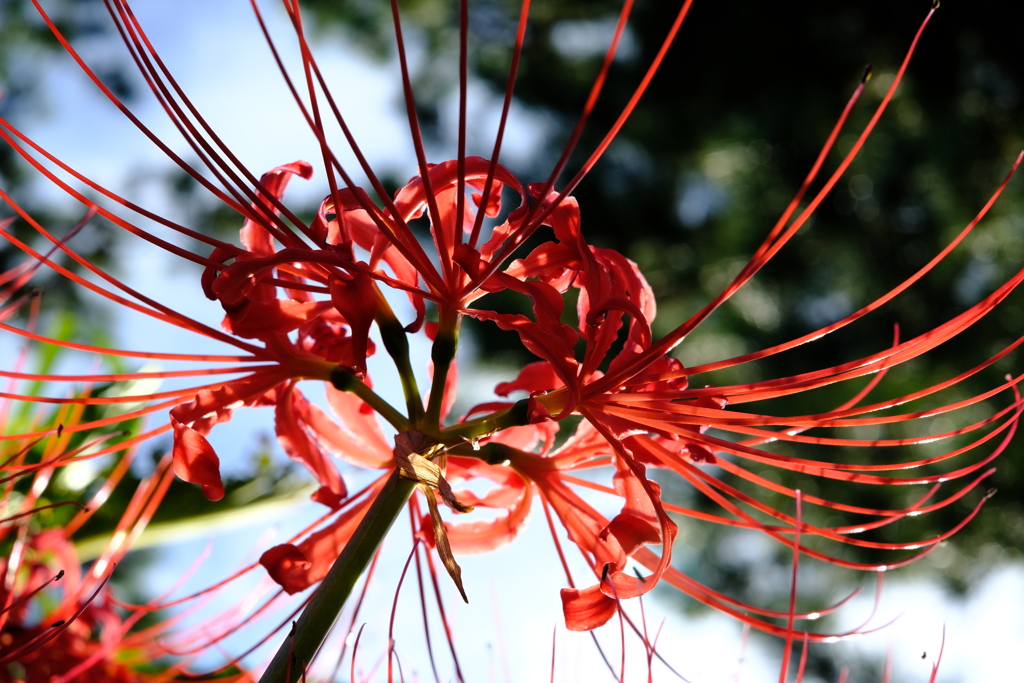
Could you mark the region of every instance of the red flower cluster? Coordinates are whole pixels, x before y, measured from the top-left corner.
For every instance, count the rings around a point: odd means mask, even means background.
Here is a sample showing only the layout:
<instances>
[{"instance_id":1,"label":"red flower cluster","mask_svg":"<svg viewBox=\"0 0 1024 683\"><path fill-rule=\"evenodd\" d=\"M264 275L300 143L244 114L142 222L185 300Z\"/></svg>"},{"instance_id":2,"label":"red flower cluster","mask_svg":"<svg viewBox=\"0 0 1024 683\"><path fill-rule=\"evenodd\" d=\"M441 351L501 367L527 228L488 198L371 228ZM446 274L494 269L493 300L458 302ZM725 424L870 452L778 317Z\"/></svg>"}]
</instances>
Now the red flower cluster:
<instances>
[{"instance_id":1,"label":"red flower cluster","mask_svg":"<svg viewBox=\"0 0 1024 683\"><path fill-rule=\"evenodd\" d=\"M143 295L86 261L2 193L19 216L110 287L101 287L37 253L5 231L7 239L44 264L119 304L233 346L241 355L206 356L84 347L3 325L10 334L96 353L213 365L155 376L207 378L198 386L156 394L130 417L169 411L169 422L131 439L130 444L173 431L173 472L216 501L224 495L218 457L206 436L241 407L273 407L277 440L320 484L312 498L333 511L318 528L265 552L259 562L286 593L300 592L323 579L396 471L420 489L413 500L414 534L437 551L461 590L456 553L487 551L513 540L539 500L558 540L555 517L594 572L581 588L569 573L561 597L568 629L589 630L608 622L627 601L664 582L757 628L783 636L832 637L795 630L793 620L808 616L738 603L671 567L677 516L756 530L809 557L875 572L911 561L954 532L898 544L861 540L857 534L948 505L976 487L1014 432L1021 408L1014 377L984 394L928 410L904 409L911 401L947 388L1011 352L1019 340L981 365L922 392L870 404L866 398L888 369L921 355L973 325L1024 279L1023 270L988 297L936 329L871 355L802 374L731 386L689 386L689 377L781 353L848 325L895 297L933 268L981 220L1006 183L946 249L898 288L836 323L786 344L699 367L684 367L671 350L778 252L804 224L857 155L899 83L921 31L882 102L841 163L797 214L860 92L858 87L798 194L746 266L720 295L662 339L652 339L655 296L636 264L614 250L588 245L579 208L569 195L607 146L642 94L690 7L685 1L646 77L601 146L563 190L554 189L603 83L631 5L627 2L579 126L548 180L526 186L499 162L501 132L490 160L466 155L462 138L456 159L429 165L419 133L397 11L395 25L419 173L392 197L362 157L307 45L297 5L286 1L302 51L308 96L295 99L322 147L328 193L311 223L302 221L283 201L291 176L312 177L312 165L297 161L255 178L224 147L163 66L125 0L110 1L111 14L154 93L207 168L201 173L163 147L170 157L242 218L240 244L226 243L148 212L80 176L0 119L0 137L54 183L124 230L205 268L200 291L224 309L222 330L212 329ZM512 332L538 360L495 389L500 398L522 390L528 399L485 403L458 420L447 419L456 393L455 352L464 315ZM919 502L905 509L879 509L802 494L759 473L762 465L855 484L930 486ZM807 435L807 430L890 424L949 412L1011 390L1014 398L992 417L947 433L900 441ZM745 405L868 376L874 377L850 402L815 414L776 416ZM979 434L972 444L909 462L842 463L820 453L828 445L877 449L951 438L966 433ZM122 207L209 245L197 254L161 240L83 195L43 163L45 159ZM735 482L869 520L842 526L817 526L767 504ZM376 334L401 378L406 406L393 407L373 391L366 360L378 350L370 334ZM381 204L354 183L326 141L324 111L329 110L348 139ZM884 565L861 565L800 544L801 535L898 553ZM717 506L717 513L686 509L664 499L657 478L688 483ZM430 390L422 394L408 354L411 337L431 345ZM349 494L335 457L359 468L382 470L380 479L356 494ZM492 311L481 297L500 291L523 296L533 315ZM940 474L899 476L895 473L944 462L975 449L986 451L972 463ZM485 521L443 522L434 495L460 513L480 506L501 512ZM618 511L610 520L587 502L583 489L616 496ZM132 116L78 55L40 8L51 30L105 94ZM302 380L318 380L326 389L331 416L303 395ZM141 401L137 396L118 398L78 396L49 402L78 406ZM143 376L130 373L71 377L39 376L47 382L128 380ZM392 309L390 291L408 297L415 315L401 322ZM486 496L451 489L451 484L481 479L491 484ZM584 418L559 447L555 437L570 414ZM544 225L553 237L523 254L520 247ZM410 225L425 215L432 238L427 247ZM931 502L941 482L967 481L955 492ZM512 64L518 64L529 6L525 2ZM110 422L82 421L64 431L98 430ZM791 443L802 456L778 454L767 444ZM502 119L503 130L516 74L513 66ZM392 441L381 429L381 417L399 434ZM564 309L569 294L576 300L575 317ZM606 480L578 476L583 471L604 473ZM419 515L420 499L428 503L430 515Z\"/></svg>"},{"instance_id":2,"label":"red flower cluster","mask_svg":"<svg viewBox=\"0 0 1024 683\"><path fill-rule=\"evenodd\" d=\"M81 440L75 429L83 420L84 407L67 401L53 415L42 409L27 418L49 436L4 435L0 440L2 502L0 528L0 634L0 680L4 683L49 683L74 680L89 683L145 683L166 679L184 669L172 665L158 675L153 663L169 653L158 639L174 626L175 619L163 620L142 628L139 621L156 610L152 604L126 609L113 598L107 585L114 567L121 561L152 518L173 479L170 456L166 456L151 475L142 479L110 535L86 569L71 537L92 519L124 478L138 451L112 443L119 433L93 434ZM66 465L88 463L89 459L120 450L118 464L84 503L62 500L52 485ZM13 402L7 397L0 406L1 421L11 428L26 419L25 411L12 412ZM63 525L54 526L50 518L61 508L72 508ZM4 279L27 276L34 268L18 267L6 273ZM253 680L239 671L226 679L241 683ZM37 311L30 311L29 326L35 326ZM18 299L7 303L6 312L18 307ZM0 297L6 300L11 291L5 288Z\"/></svg>"}]
</instances>

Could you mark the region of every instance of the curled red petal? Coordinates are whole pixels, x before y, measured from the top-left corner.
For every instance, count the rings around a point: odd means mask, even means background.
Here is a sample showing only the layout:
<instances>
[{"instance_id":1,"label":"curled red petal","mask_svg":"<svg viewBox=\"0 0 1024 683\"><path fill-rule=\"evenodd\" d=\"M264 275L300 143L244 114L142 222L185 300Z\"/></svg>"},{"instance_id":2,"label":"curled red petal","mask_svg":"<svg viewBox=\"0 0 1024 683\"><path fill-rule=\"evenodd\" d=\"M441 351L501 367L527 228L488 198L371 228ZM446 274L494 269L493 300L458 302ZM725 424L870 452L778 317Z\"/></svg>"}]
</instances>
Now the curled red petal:
<instances>
[{"instance_id":1,"label":"curled red petal","mask_svg":"<svg viewBox=\"0 0 1024 683\"><path fill-rule=\"evenodd\" d=\"M305 580L311 563L298 547L290 543L285 543L271 548L261 555L259 563L266 568L270 577L288 593L293 594L303 590L310 584Z\"/></svg>"},{"instance_id":2,"label":"curled red petal","mask_svg":"<svg viewBox=\"0 0 1024 683\"><path fill-rule=\"evenodd\" d=\"M660 528L657 524L633 514L624 511L610 521L607 527L607 532L613 534L626 555L630 556L643 546L649 544L657 544L661 542Z\"/></svg>"},{"instance_id":3,"label":"curled red petal","mask_svg":"<svg viewBox=\"0 0 1024 683\"><path fill-rule=\"evenodd\" d=\"M199 391L191 402L177 405L169 412L173 421L191 428L204 435L209 433L213 426L230 420L234 410L242 406L258 404L264 397L267 392L286 378L284 372L272 371L265 372L261 371L244 378L231 381L215 389L204 389Z\"/></svg>"},{"instance_id":4,"label":"curled red petal","mask_svg":"<svg viewBox=\"0 0 1024 683\"><path fill-rule=\"evenodd\" d=\"M207 266L204 270L201 280L201 285L205 295L209 300L213 301L217 299L217 294L214 292L213 285L221 271L213 266ZM236 251L230 251L222 247L215 247L208 260L222 263L237 256Z\"/></svg>"},{"instance_id":5,"label":"curled red petal","mask_svg":"<svg viewBox=\"0 0 1024 683\"><path fill-rule=\"evenodd\" d=\"M333 510L337 510L341 505L344 499L344 494L340 495L334 491L328 486L322 486L311 495L311 500L324 505Z\"/></svg>"},{"instance_id":6,"label":"curled red petal","mask_svg":"<svg viewBox=\"0 0 1024 683\"><path fill-rule=\"evenodd\" d=\"M463 523L445 524L452 552L466 554L487 552L501 547L514 540L523 527L529 515L533 496L531 484L512 468L489 465L469 458L452 457L448 459L447 476L450 480L491 479L497 486L481 498L468 491L459 491L456 496L462 502L476 506L507 511L494 519Z\"/></svg>"},{"instance_id":7,"label":"curled red petal","mask_svg":"<svg viewBox=\"0 0 1024 683\"><path fill-rule=\"evenodd\" d=\"M307 180L313 176L313 167L307 162L301 160L280 166L262 175L259 181L263 188L257 190L259 202L253 204L253 208L264 213L279 213L266 197L267 193L280 201L289 181L293 175L297 175ZM247 249L255 255L264 256L274 253L275 249L272 236L264 227L250 220L246 220L240 233L240 239Z\"/></svg>"},{"instance_id":8,"label":"curled red petal","mask_svg":"<svg viewBox=\"0 0 1024 683\"><path fill-rule=\"evenodd\" d=\"M495 388L495 394L504 397L517 390L523 390L533 394L539 392L548 391L562 387L564 384L557 374L549 361L540 361L525 365L514 381L499 383Z\"/></svg>"},{"instance_id":9,"label":"curled red petal","mask_svg":"<svg viewBox=\"0 0 1024 683\"><path fill-rule=\"evenodd\" d=\"M295 387L294 383L290 383L284 391L279 393L275 407L275 429L278 441L290 458L303 464L323 486L326 491L314 494L314 499L335 509L347 495L346 485L331 457L324 449L311 431L308 418L313 408L302 394Z\"/></svg>"},{"instance_id":10,"label":"curled red petal","mask_svg":"<svg viewBox=\"0 0 1024 683\"><path fill-rule=\"evenodd\" d=\"M518 513L528 511L529 505L525 505L515 510L516 514L502 514L492 520L488 520L457 524L446 524L448 539L453 553L462 554L479 554L493 551L506 545L517 537L522 528L526 515Z\"/></svg>"},{"instance_id":11,"label":"curled red petal","mask_svg":"<svg viewBox=\"0 0 1024 683\"><path fill-rule=\"evenodd\" d=\"M546 406L538 401L534 397L529 397L527 405L527 413L529 422L533 425L545 423L553 419Z\"/></svg>"},{"instance_id":12,"label":"curled red petal","mask_svg":"<svg viewBox=\"0 0 1024 683\"><path fill-rule=\"evenodd\" d=\"M603 593L597 584L581 590L570 588L562 589L560 594L566 626L567 630L580 632L592 630L605 624L616 614L617 602Z\"/></svg>"},{"instance_id":13,"label":"curled red petal","mask_svg":"<svg viewBox=\"0 0 1024 683\"><path fill-rule=\"evenodd\" d=\"M360 273L348 280L333 277L329 284L332 304L344 318L351 328L353 356L359 373L365 374L366 370L365 360L367 356L368 335L379 305L372 279L367 275Z\"/></svg>"},{"instance_id":14,"label":"curled red petal","mask_svg":"<svg viewBox=\"0 0 1024 683\"><path fill-rule=\"evenodd\" d=\"M393 463L393 449L387 442L374 413L360 398L350 393L340 391L331 386L327 386L327 401L341 424L336 423L313 405L309 414L309 423L323 443L339 457L353 465L367 469L381 469Z\"/></svg>"},{"instance_id":15,"label":"curled red petal","mask_svg":"<svg viewBox=\"0 0 1024 683\"><path fill-rule=\"evenodd\" d=\"M249 299L237 310L229 311L222 323L223 330L241 337L265 340L278 335L284 335L311 322L331 308L330 302L300 302L287 299L276 299L266 302Z\"/></svg>"},{"instance_id":16,"label":"curled red petal","mask_svg":"<svg viewBox=\"0 0 1024 683\"><path fill-rule=\"evenodd\" d=\"M207 498L212 501L222 500L225 493L219 470L219 459L214 450L205 437L193 429L177 422L174 426L173 467L175 474L184 481L200 485Z\"/></svg>"},{"instance_id":17,"label":"curled red petal","mask_svg":"<svg viewBox=\"0 0 1024 683\"><path fill-rule=\"evenodd\" d=\"M295 547L296 553L280 549L278 556L270 555L270 560L281 558L278 562L261 562L270 572L271 578L290 594L304 590L324 578L359 524L388 475L385 475L368 489L365 496L342 513L327 526L314 532Z\"/></svg>"}]
</instances>

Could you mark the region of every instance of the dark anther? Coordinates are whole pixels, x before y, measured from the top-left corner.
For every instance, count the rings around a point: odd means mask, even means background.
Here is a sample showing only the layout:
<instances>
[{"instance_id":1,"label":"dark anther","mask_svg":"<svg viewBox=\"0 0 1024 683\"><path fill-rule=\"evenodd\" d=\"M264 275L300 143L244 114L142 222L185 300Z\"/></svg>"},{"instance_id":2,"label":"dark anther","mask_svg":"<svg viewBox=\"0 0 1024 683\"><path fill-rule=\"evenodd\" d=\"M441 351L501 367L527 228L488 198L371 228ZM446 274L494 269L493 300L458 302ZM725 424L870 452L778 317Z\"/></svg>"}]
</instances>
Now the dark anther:
<instances>
[{"instance_id":1,"label":"dark anther","mask_svg":"<svg viewBox=\"0 0 1024 683\"><path fill-rule=\"evenodd\" d=\"M65 573L63 569L60 569L54 580L57 581L61 580L63 578L64 574Z\"/></svg>"},{"instance_id":2,"label":"dark anther","mask_svg":"<svg viewBox=\"0 0 1024 683\"><path fill-rule=\"evenodd\" d=\"M646 580L641 573L638 568L634 567L633 570L636 576L642 583L646 583Z\"/></svg>"},{"instance_id":3,"label":"dark anther","mask_svg":"<svg viewBox=\"0 0 1024 683\"><path fill-rule=\"evenodd\" d=\"M65 624L65 620L59 620L51 624L51 628L57 628Z\"/></svg>"},{"instance_id":4,"label":"dark anther","mask_svg":"<svg viewBox=\"0 0 1024 683\"><path fill-rule=\"evenodd\" d=\"M935 10L939 8L941 3L940 4L940 0L933 0L932 6L932 10Z\"/></svg>"},{"instance_id":5,"label":"dark anther","mask_svg":"<svg viewBox=\"0 0 1024 683\"><path fill-rule=\"evenodd\" d=\"M866 84L870 79L872 75L872 64L867 64L864 68L862 75L861 83Z\"/></svg>"},{"instance_id":6,"label":"dark anther","mask_svg":"<svg viewBox=\"0 0 1024 683\"><path fill-rule=\"evenodd\" d=\"M57 427L57 435L59 438L62 434L64 428L64 424L59 424Z\"/></svg>"},{"instance_id":7,"label":"dark anther","mask_svg":"<svg viewBox=\"0 0 1024 683\"><path fill-rule=\"evenodd\" d=\"M611 564L605 564L602 571L601 583L603 583L607 580Z\"/></svg>"}]
</instances>

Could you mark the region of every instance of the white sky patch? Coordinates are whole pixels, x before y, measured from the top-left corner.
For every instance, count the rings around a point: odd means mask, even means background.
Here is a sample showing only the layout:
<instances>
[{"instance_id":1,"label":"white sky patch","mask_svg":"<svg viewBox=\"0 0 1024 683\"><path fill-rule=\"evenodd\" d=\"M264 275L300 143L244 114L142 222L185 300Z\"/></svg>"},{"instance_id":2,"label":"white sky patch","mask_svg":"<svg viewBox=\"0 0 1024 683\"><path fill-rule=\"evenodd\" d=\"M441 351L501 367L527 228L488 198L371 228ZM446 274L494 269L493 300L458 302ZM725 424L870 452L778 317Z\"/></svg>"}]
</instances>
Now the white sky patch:
<instances>
[{"instance_id":1,"label":"white sky patch","mask_svg":"<svg viewBox=\"0 0 1024 683\"><path fill-rule=\"evenodd\" d=\"M568 59L581 60L602 56L605 54L613 38L618 21L617 14L599 20L569 20L558 22L551 30L550 39L551 45L559 54ZM637 56L639 45L628 23L621 35L614 60L628 61Z\"/></svg>"}]
</instances>

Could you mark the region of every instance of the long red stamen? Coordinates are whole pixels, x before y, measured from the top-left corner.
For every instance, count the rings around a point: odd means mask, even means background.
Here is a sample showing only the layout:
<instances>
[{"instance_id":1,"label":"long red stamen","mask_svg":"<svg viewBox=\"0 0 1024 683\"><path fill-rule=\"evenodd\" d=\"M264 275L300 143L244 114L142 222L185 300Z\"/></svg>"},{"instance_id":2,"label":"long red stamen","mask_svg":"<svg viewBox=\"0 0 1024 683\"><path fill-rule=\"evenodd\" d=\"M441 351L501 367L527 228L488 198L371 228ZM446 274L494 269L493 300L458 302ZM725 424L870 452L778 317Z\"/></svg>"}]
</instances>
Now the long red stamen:
<instances>
[{"instance_id":1,"label":"long red stamen","mask_svg":"<svg viewBox=\"0 0 1024 683\"><path fill-rule=\"evenodd\" d=\"M934 7L926 16L917 31L891 85L866 126L837 169L810 203L793 222L782 236L776 239L771 246L762 253L755 266L745 270L743 283L735 281L700 311L629 363L625 367L595 383L601 384L601 392L633 375L654 359L669 351L713 311L770 260L807 220L850 165L859 152L885 110L904 74L924 30L935 11Z\"/></svg>"},{"instance_id":2,"label":"long red stamen","mask_svg":"<svg viewBox=\"0 0 1024 683\"><path fill-rule=\"evenodd\" d=\"M455 668L456 676L456 680L460 683L465 683L466 679L463 674L461 667L455 648L452 629L449 622L443 601L437 575L437 570L434 564L434 555L428 552L426 555L426 564L429 572L435 600L445 633L446 638Z\"/></svg>"},{"instance_id":3,"label":"long red stamen","mask_svg":"<svg viewBox=\"0 0 1024 683\"><path fill-rule=\"evenodd\" d=\"M692 4L692 0L686 0L680 9L662 45L641 82L615 124L595 151L573 179L559 194L554 200L543 204L543 210L513 234L506 244L484 272L473 280L463 291L467 292L472 291L498 270L504 261L560 204L563 199L568 196L598 159L617 134L639 101L661 64ZM554 185L552 180L547 189Z\"/></svg>"},{"instance_id":4,"label":"long red stamen","mask_svg":"<svg viewBox=\"0 0 1024 683\"><path fill-rule=\"evenodd\" d=\"M492 191L492 186L499 158L508 116L510 108L525 36L530 6L530 0L522 0L517 30L508 77L506 83L505 91L501 114L489 165L488 174L482 192L469 243L470 248L476 249L486 212L482 209L488 205Z\"/></svg>"},{"instance_id":5,"label":"long red stamen","mask_svg":"<svg viewBox=\"0 0 1024 683\"><path fill-rule=\"evenodd\" d=\"M802 524L801 493L797 489L796 496L796 514L794 528L792 573L789 603L789 612L787 617L786 636L783 652L783 659L780 669L779 683L785 683L788 671L792 647L794 621L795 617L799 560L801 550L800 539Z\"/></svg>"},{"instance_id":6,"label":"long red stamen","mask_svg":"<svg viewBox=\"0 0 1024 683\"><path fill-rule=\"evenodd\" d=\"M394 633L394 626L400 592L410 565L417 551L420 542L420 538L414 538L413 547L404 565L398 581L392 606L389 623L387 657L388 661L387 674L389 682L393 680L393 674L392 663L394 655L395 646Z\"/></svg>"},{"instance_id":7,"label":"long red stamen","mask_svg":"<svg viewBox=\"0 0 1024 683\"><path fill-rule=\"evenodd\" d=\"M421 179L424 185L429 216L434 229L435 244L447 287L453 286L452 280L453 268L452 254L446 233L446 229L441 220L441 216L431 184L423 139L420 128L407 60L401 25L397 0L390 0L403 86L404 99Z\"/></svg>"},{"instance_id":8,"label":"long red stamen","mask_svg":"<svg viewBox=\"0 0 1024 683\"><path fill-rule=\"evenodd\" d=\"M67 349L108 356L157 360L197 362L244 362L257 363L266 362L266 358L259 356L241 356L206 354L189 354L133 351L78 343L48 337L10 326L0 322L0 330L6 331L33 341L62 347Z\"/></svg>"},{"instance_id":9,"label":"long red stamen","mask_svg":"<svg viewBox=\"0 0 1024 683\"><path fill-rule=\"evenodd\" d=\"M461 245L463 238L463 228L465 211L466 151L467 82L468 60L468 0L460 0L459 5L459 111L457 153L457 185L455 223L453 234L454 245ZM486 207L485 203L480 207ZM457 282L452 286L458 286Z\"/></svg>"},{"instance_id":10,"label":"long red stamen","mask_svg":"<svg viewBox=\"0 0 1024 683\"><path fill-rule=\"evenodd\" d=\"M138 214L182 234L217 248L240 251L238 247L185 227L133 203L93 181L64 162L30 139L8 121L0 118L0 135L18 154L66 192L84 204L91 205L87 198L74 191L47 169L10 136L16 138L35 152L93 190L102 194L112 200ZM117 222L116 224L172 253L177 253L172 245L126 222ZM193 261L197 256L189 252L187 256L178 254ZM1 223L0 227L7 227Z\"/></svg>"},{"instance_id":11,"label":"long red stamen","mask_svg":"<svg viewBox=\"0 0 1024 683\"><path fill-rule=\"evenodd\" d=\"M443 291L442 281L385 188L371 168L344 119L320 71L314 56L308 46L303 48L304 58L311 68L334 116L356 158L378 196L390 214L386 216L361 192L356 192L355 197L383 234L387 235L391 243L416 267L418 272L435 291ZM289 76L254 0L250 0L256 17L279 70L311 130L319 137L323 133L317 127ZM348 188L356 188L355 184L332 151L327 147L333 168L337 170ZM304 35L300 31L297 36L302 46L306 43Z\"/></svg>"},{"instance_id":12,"label":"long red stamen","mask_svg":"<svg viewBox=\"0 0 1024 683\"><path fill-rule=\"evenodd\" d=\"M104 85L102 81L90 68L70 44L41 6L38 0L31 1L51 32L77 64L82 71L125 116L170 159L221 201L242 215L248 215L248 208L228 196L200 173L187 164L177 155L156 135L139 120L117 96Z\"/></svg>"},{"instance_id":13,"label":"long red stamen","mask_svg":"<svg viewBox=\"0 0 1024 683\"><path fill-rule=\"evenodd\" d=\"M96 285L43 257L19 240L5 231L0 230L0 234L17 247L43 262L49 267L75 282L119 304L154 318L189 329L259 355L262 351L256 347L192 319L144 295L93 264L65 245L37 222L5 193L0 189L0 197L9 204L38 232L60 248L63 252L88 270L112 285L150 307L146 308L112 293Z\"/></svg>"},{"instance_id":14,"label":"long red stamen","mask_svg":"<svg viewBox=\"0 0 1024 683\"><path fill-rule=\"evenodd\" d=\"M74 614L68 619L56 622L53 626L14 650L0 657L0 664L5 664L19 659L41 648L64 632L82 615L99 593L110 577L109 573L94 592Z\"/></svg>"},{"instance_id":15,"label":"long red stamen","mask_svg":"<svg viewBox=\"0 0 1024 683\"><path fill-rule=\"evenodd\" d=\"M616 53L618 45L627 22L633 5L633 0L625 0L619 13L613 35L602 61L601 65L592 85L587 99L560 157L554 167L539 196L542 203L549 192L554 186L565 167L580 138L599 97ZM534 218L535 206L525 223L538 222ZM565 193L559 200L563 198L569 194Z\"/></svg>"},{"instance_id":16,"label":"long red stamen","mask_svg":"<svg viewBox=\"0 0 1024 683\"><path fill-rule=\"evenodd\" d=\"M415 556L415 563L417 583L426 646L432 672L436 683L442 683L438 671L432 645L424 586L422 563L418 550ZM409 503L409 511L411 531L414 538L418 537L418 528L420 524L420 511L418 503L418 498L414 496ZM424 552L430 553L428 549L424 548Z\"/></svg>"},{"instance_id":17,"label":"long red stamen","mask_svg":"<svg viewBox=\"0 0 1024 683\"><path fill-rule=\"evenodd\" d=\"M139 70L149 73L176 115L171 120L181 121L202 148L209 154L230 180L225 186L231 188L231 184L252 203L259 207L255 214L255 222L260 224L286 246L300 246L304 243L291 227L272 212L263 210L261 197L267 200L304 234L309 235L311 230L264 187L257 177L250 172L221 140L212 128L208 125L177 83L157 53L125 0L104 0L119 31L123 26L131 38L124 41L129 48L133 45L146 67ZM161 79L161 74L187 109L230 163L221 160L218 154L208 142L202 137L184 114ZM207 168L216 173L216 168L207 162ZM233 169L237 169L245 178L244 182ZM113 12L112 4L117 5L117 13ZM259 190L259 195L249 188L254 187Z\"/></svg>"}]
</instances>

